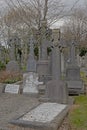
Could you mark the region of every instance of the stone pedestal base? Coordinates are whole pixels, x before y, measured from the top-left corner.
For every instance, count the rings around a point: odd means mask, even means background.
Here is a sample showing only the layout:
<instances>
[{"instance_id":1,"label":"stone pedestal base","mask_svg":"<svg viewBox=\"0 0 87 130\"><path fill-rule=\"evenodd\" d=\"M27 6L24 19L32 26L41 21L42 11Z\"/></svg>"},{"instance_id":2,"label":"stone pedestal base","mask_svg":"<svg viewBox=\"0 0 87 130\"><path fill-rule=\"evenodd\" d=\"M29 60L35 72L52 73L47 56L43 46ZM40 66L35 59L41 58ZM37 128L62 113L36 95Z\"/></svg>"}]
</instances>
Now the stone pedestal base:
<instances>
[{"instance_id":1,"label":"stone pedestal base","mask_svg":"<svg viewBox=\"0 0 87 130\"><path fill-rule=\"evenodd\" d=\"M39 81L43 81L45 83L52 79L50 70L49 65L49 61L47 60L40 60L39 62L38 60L37 67L37 72L39 76Z\"/></svg>"},{"instance_id":2,"label":"stone pedestal base","mask_svg":"<svg viewBox=\"0 0 87 130\"><path fill-rule=\"evenodd\" d=\"M82 81L67 81L68 88L69 94L79 94L84 93L84 85Z\"/></svg>"},{"instance_id":3,"label":"stone pedestal base","mask_svg":"<svg viewBox=\"0 0 87 130\"><path fill-rule=\"evenodd\" d=\"M48 75L49 71L49 61L47 60L40 60L39 62L38 60L37 67L37 73L40 75Z\"/></svg>"},{"instance_id":4,"label":"stone pedestal base","mask_svg":"<svg viewBox=\"0 0 87 130\"><path fill-rule=\"evenodd\" d=\"M80 68L78 66L70 65L69 65L66 70L66 79L69 80L79 80L80 78Z\"/></svg>"}]
</instances>

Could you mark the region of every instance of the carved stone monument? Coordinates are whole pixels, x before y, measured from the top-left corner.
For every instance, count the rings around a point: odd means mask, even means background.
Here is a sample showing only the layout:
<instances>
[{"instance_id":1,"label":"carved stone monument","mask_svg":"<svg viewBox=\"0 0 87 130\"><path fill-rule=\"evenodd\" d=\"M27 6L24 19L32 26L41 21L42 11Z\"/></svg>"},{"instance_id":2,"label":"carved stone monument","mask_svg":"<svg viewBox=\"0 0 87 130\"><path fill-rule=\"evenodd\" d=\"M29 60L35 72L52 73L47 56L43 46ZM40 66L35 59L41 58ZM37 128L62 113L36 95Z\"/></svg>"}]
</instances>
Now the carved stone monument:
<instances>
[{"instance_id":1,"label":"carved stone monument","mask_svg":"<svg viewBox=\"0 0 87 130\"><path fill-rule=\"evenodd\" d=\"M46 36L47 26L47 22L46 21L42 21L41 30L41 38L40 53L40 58L37 64L37 72L39 75L39 80L44 82L45 83L51 78L49 72L49 68L50 70L49 65L50 63L48 59L47 48L48 47L50 46L50 42L47 40Z\"/></svg>"},{"instance_id":2,"label":"carved stone monument","mask_svg":"<svg viewBox=\"0 0 87 130\"><path fill-rule=\"evenodd\" d=\"M36 72L36 60L34 58L34 40L33 36L31 36L30 41L30 50L27 64L27 72Z\"/></svg>"},{"instance_id":3,"label":"carved stone monument","mask_svg":"<svg viewBox=\"0 0 87 130\"><path fill-rule=\"evenodd\" d=\"M61 56L59 48L60 48L58 44L58 38L56 40L54 36L54 38L54 43L52 51L52 80L47 82L46 86L45 95L41 100L53 102L63 103L67 103L68 101L68 95L67 84L65 82L61 81L61 59L60 61L61 57L59 56ZM53 36L55 32L56 37L57 36L58 36L58 30L53 30Z\"/></svg>"},{"instance_id":4,"label":"carved stone monument","mask_svg":"<svg viewBox=\"0 0 87 130\"><path fill-rule=\"evenodd\" d=\"M38 85L43 84L43 82L39 82L38 79L38 74L31 72L24 74L23 77L23 87L24 85L23 93L32 95L36 95L37 97L38 93Z\"/></svg>"},{"instance_id":5,"label":"carved stone monument","mask_svg":"<svg viewBox=\"0 0 87 130\"><path fill-rule=\"evenodd\" d=\"M25 94L29 94L30 96L34 95L32 96L37 96L39 92L38 87L39 84L43 84L43 83L38 81L38 74L36 72L36 60L34 58L34 40L33 36L31 36L30 41L30 49L27 65L27 73L23 74L23 93Z\"/></svg>"},{"instance_id":6,"label":"carved stone monument","mask_svg":"<svg viewBox=\"0 0 87 130\"><path fill-rule=\"evenodd\" d=\"M66 78L68 86L69 92L71 94L79 94L84 92L84 86L82 80L80 78L80 68L81 67L77 66L76 62L75 51L75 45L73 41L70 47L70 63L66 69Z\"/></svg>"},{"instance_id":7,"label":"carved stone monument","mask_svg":"<svg viewBox=\"0 0 87 130\"><path fill-rule=\"evenodd\" d=\"M9 49L10 56L10 60L7 65L6 67L6 71L11 71L9 72L15 71L19 71L20 69L15 57L15 49L16 39L13 37L8 39L8 43L10 50Z\"/></svg>"}]
</instances>

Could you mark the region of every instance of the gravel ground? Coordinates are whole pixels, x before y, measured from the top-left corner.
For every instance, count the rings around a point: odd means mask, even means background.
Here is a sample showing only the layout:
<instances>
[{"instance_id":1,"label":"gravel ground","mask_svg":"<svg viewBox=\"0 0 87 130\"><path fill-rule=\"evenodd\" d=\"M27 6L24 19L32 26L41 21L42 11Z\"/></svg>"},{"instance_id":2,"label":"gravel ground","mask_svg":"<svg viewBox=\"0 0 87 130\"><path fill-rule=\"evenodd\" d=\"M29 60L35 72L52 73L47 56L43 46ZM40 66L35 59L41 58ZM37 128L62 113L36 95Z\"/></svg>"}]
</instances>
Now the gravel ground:
<instances>
[{"instance_id":1,"label":"gravel ground","mask_svg":"<svg viewBox=\"0 0 87 130\"><path fill-rule=\"evenodd\" d=\"M8 122L12 119L17 116L19 116L28 111L32 108L38 105L39 103L37 99L35 98L31 98L27 95L16 95L14 94L10 95L12 94L8 94L4 93L6 94L0 94L0 128L6 128L10 125L9 124Z\"/></svg>"}]
</instances>

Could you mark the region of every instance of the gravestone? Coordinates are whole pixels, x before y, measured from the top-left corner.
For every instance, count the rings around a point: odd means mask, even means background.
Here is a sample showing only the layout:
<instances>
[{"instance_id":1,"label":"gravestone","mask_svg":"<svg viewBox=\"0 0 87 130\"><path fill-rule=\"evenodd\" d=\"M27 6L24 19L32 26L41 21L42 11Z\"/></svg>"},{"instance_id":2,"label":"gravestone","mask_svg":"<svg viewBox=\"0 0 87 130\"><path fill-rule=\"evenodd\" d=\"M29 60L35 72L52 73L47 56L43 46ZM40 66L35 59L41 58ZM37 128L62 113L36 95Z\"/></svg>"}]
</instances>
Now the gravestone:
<instances>
[{"instance_id":1,"label":"gravestone","mask_svg":"<svg viewBox=\"0 0 87 130\"><path fill-rule=\"evenodd\" d=\"M12 38L8 39L8 43L10 50L9 49L10 56L10 60L6 66L6 71L10 71L11 72L15 71L17 71L15 72L20 71L19 65L16 60L15 55L15 44L16 40L13 36Z\"/></svg>"},{"instance_id":2,"label":"gravestone","mask_svg":"<svg viewBox=\"0 0 87 130\"><path fill-rule=\"evenodd\" d=\"M79 94L83 92L84 92L84 87L83 83L80 78L80 67L78 67L76 63L75 50L75 46L74 42L72 42L70 50L70 63L66 69L66 78L68 86L69 92L70 94L74 93L72 94Z\"/></svg>"},{"instance_id":3,"label":"gravestone","mask_svg":"<svg viewBox=\"0 0 87 130\"><path fill-rule=\"evenodd\" d=\"M7 84L5 88L5 93L18 94L19 90L19 85L9 84Z\"/></svg>"},{"instance_id":4,"label":"gravestone","mask_svg":"<svg viewBox=\"0 0 87 130\"><path fill-rule=\"evenodd\" d=\"M52 51L52 80L47 82L46 87L45 93L44 97L39 100L46 101L61 103L65 103L65 105L68 101L68 93L67 84L61 80L61 54L59 49L60 47L58 45L58 38L56 38L55 40L54 38L54 43ZM54 35L54 34L58 36L58 30L53 30L53 37Z\"/></svg>"},{"instance_id":5,"label":"gravestone","mask_svg":"<svg viewBox=\"0 0 87 130\"><path fill-rule=\"evenodd\" d=\"M41 38L40 53L40 58L37 63L37 72L39 75L39 80L44 82L45 84L51 77L49 71L50 68L49 67L50 62L48 58L47 49L50 45L52 43L48 41L46 37L47 29L47 21L46 20L44 21L45 20L41 21Z\"/></svg>"},{"instance_id":6,"label":"gravestone","mask_svg":"<svg viewBox=\"0 0 87 130\"><path fill-rule=\"evenodd\" d=\"M36 72L36 60L34 58L34 40L33 36L31 36L30 41L30 50L27 64L27 72Z\"/></svg>"},{"instance_id":7,"label":"gravestone","mask_svg":"<svg viewBox=\"0 0 87 130\"><path fill-rule=\"evenodd\" d=\"M13 60L14 61L9 61L7 65L6 66L6 71L13 72L19 72L20 70L19 66L17 62Z\"/></svg>"},{"instance_id":8,"label":"gravestone","mask_svg":"<svg viewBox=\"0 0 87 130\"><path fill-rule=\"evenodd\" d=\"M34 108L28 112L24 114L20 117L12 120L9 122L17 126L20 126L17 128L21 129L22 129L22 128L26 130L28 129L31 130L29 129L36 130L58 130L58 129L66 115L67 115L68 111L68 109L69 109L67 105L55 103L46 102L48 103L43 103Z\"/></svg>"},{"instance_id":9,"label":"gravestone","mask_svg":"<svg viewBox=\"0 0 87 130\"><path fill-rule=\"evenodd\" d=\"M34 95L38 95L39 91L38 90L38 85L43 84L43 82L39 82L38 79L38 74L37 74L33 72L30 72L23 75L23 84L24 88L23 89L23 93L28 94L32 95L30 96Z\"/></svg>"}]
</instances>

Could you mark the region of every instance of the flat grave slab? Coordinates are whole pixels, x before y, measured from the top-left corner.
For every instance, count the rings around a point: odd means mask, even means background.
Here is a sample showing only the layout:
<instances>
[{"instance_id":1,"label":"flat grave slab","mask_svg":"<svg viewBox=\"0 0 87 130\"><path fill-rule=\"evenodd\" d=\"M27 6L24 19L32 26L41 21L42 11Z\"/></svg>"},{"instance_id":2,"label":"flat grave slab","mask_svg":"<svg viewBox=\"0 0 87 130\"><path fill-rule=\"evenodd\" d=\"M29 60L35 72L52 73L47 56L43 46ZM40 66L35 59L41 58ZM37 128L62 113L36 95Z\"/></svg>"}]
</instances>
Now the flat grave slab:
<instances>
[{"instance_id":1,"label":"flat grave slab","mask_svg":"<svg viewBox=\"0 0 87 130\"><path fill-rule=\"evenodd\" d=\"M57 129L60 124L60 123L64 118L68 111L68 106L63 104L54 103L46 102L48 103L43 103L39 105L35 108L28 112L22 116L18 118L11 121L12 124L19 126L23 128L33 128L33 130L57 130Z\"/></svg>"},{"instance_id":2,"label":"flat grave slab","mask_svg":"<svg viewBox=\"0 0 87 130\"><path fill-rule=\"evenodd\" d=\"M11 84L7 84L5 88L5 93L7 93L18 94L19 90L19 85Z\"/></svg>"}]
</instances>

